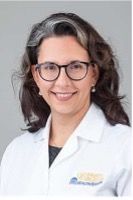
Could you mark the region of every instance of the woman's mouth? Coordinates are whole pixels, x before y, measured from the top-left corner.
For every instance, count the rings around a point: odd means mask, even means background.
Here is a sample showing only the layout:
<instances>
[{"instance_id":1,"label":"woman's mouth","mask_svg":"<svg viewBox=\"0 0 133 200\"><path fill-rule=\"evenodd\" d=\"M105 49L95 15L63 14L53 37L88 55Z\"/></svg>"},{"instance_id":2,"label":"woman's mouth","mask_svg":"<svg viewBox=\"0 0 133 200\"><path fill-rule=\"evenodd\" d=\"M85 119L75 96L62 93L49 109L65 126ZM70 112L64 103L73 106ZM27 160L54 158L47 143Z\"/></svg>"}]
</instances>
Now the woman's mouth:
<instances>
[{"instance_id":1,"label":"woman's mouth","mask_svg":"<svg viewBox=\"0 0 133 200\"><path fill-rule=\"evenodd\" d=\"M77 93L78 92L62 92L64 93L60 92L52 92L55 96L57 100L62 101L66 101L70 100L73 96L73 95Z\"/></svg>"}]
</instances>

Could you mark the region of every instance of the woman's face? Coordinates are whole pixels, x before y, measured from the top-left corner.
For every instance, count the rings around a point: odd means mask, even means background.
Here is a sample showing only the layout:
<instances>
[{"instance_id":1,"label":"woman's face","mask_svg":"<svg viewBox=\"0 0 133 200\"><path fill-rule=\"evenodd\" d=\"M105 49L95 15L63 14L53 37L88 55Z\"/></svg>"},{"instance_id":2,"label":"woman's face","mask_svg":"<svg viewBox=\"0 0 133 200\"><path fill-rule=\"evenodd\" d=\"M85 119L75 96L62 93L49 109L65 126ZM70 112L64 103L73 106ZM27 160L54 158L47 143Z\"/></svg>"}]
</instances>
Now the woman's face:
<instances>
[{"instance_id":1,"label":"woman's face","mask_svg":"<svg viewBox=\"0 0 133 200\"><path fill-rule=\"evenodd\" d=\"M88 72L85 78L81 80L77 81L72 80L66 75L65 70L66 69L62 68L59 76L56 80L51 82L43 80L40 76L38 72L34 70L34 66L33 65L32 71L34 79L39 88L41 94L44 99L50 107L51 109L51 113L66 114L71 115L79 112L86 112L90 104L91 88L92 86L96 84L97 74L96 70L94 67L90 66L88 70ZM38 63L52 62L57 64L59 65L63 65L71 63L71 62L76 60L80 61L89 62L90 60L88 53L77 41L74 37L70 36L63 36L61 37L53 37L45 39L42 43L39 49L38 59Z\"/></svg>"}]
</instances>

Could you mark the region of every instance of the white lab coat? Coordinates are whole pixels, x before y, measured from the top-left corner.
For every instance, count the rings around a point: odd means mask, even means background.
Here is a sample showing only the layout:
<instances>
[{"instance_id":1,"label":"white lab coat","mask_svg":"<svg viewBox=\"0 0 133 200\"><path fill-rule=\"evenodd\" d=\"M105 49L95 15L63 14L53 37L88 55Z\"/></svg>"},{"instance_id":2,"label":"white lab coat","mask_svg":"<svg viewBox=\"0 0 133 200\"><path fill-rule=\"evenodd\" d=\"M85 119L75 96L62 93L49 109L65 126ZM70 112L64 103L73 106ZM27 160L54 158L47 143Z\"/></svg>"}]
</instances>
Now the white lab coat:
<instances>
[{"instance_id":1,"label":"white lab coat","mask_svg":"<svg viewBox=\"0 0 133 200\"><path fill-rule=\"evenodd\" d=\"M82 121L70 137L52 164L49 169L48 141L49 139L49 130L51 118L50 116L45 127L34 134L27 132L12 141L7 148L2 159L0 175L0 195L43 195L48 197L51 196L72 196L77 196L82 198L85 196L130 196L131 190L131 150L130 152L131 144L131 130L128 126L119 124L112 126L108 123L101 109L92 103L92 104Z\"/></svg>"}]
</instances>

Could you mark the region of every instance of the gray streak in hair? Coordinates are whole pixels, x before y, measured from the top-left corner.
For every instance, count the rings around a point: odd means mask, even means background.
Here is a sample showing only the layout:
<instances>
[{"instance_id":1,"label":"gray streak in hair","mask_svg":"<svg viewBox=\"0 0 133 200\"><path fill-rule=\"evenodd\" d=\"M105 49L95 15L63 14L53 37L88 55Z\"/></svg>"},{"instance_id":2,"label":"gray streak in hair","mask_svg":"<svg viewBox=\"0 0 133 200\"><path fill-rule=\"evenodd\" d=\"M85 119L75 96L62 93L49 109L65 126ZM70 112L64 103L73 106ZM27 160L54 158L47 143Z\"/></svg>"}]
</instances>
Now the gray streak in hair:
<instances>
[{"instance_id":1,"label":"gray streak in hair","mask_svg":"<svg viewBox=\"0 0 133 200\"><path fill-rule=\"evenodd\" d=\"M40 42L42 39L54 36L56 36L55 29L56 25L62 23L68 23L69 26L76 31L77 39L84 48L87 48L87 40L88 42L87 35L85 33L77 23L71 19L69 19L65 17L59 17L55 19L49 19L44 23L40 24L36 24L34 28L36 29L34 33L32 38L28 41L27 46L30 47L38 46Z\"/></svg>"}]
</instances>

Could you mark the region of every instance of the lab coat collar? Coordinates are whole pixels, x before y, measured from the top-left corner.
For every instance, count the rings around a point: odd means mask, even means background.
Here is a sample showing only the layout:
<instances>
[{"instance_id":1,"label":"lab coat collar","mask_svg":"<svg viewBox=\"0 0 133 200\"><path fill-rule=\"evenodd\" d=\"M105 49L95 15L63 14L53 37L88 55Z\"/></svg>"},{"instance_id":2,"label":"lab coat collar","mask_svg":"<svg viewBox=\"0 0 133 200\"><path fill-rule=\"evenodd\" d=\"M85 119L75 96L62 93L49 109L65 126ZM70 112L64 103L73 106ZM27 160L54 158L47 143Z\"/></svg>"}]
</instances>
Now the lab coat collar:
<instances>
[{"instance_id":1,"label":"lab coat collar","mask_svg":"<svg viewBox=\"0 0 133 200\"><path fill-rule=\"evenodd\" d=\"M73 133L73 136L75 136L94 142L99 142L102 136L103 131L104 127L107 122L106 118L105 117L103 112L96 104L92 103L90 107L82 120ZM51 121L51 114L48 118L45 128L40 129L36 134L35 132L34 139L35 144L36 142L44 140L49 138L50 127Z\"/></svg>"},{"instance_id":2,"label":"lab coat collar","mask_svg":"<svg viewBox=\"0 0 133 200\"><path fill-rule=\"evenodd\" d=\"M103 112L96 104L92 103L89 109L79 125L75 130L75 134L79 137L93 142L100 142L101 139L103 134L104 128L107 123L107 121Z\"/></svg>"},{"instance_id":3,"label":"lab coat collar","mask_svg":"<svg viewBox=\"0 0 133 200\"><path fill-rule=\"evenodd\" d=\"M36 143L40 141L42 141L49 138L50 129L51 121L51 115L49 115L49 116L46 123L45 127L40 129L39 132L38 130L36 134L35 132L34 139L35 144Z\"/></svg>"}]
</instances>

